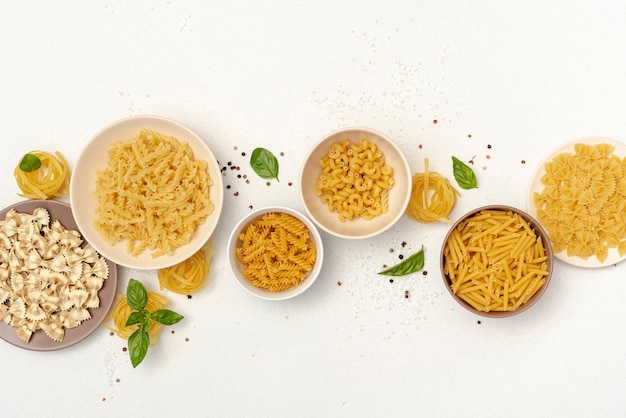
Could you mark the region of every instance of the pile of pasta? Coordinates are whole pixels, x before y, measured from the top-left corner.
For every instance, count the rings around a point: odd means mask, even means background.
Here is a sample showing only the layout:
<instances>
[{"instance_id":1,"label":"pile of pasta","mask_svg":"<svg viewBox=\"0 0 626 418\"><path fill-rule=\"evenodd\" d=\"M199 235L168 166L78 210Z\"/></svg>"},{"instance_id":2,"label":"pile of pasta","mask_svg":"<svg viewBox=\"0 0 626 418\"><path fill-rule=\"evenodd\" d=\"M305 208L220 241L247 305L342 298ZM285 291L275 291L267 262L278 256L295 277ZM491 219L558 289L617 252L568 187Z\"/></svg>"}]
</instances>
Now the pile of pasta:
<instances>
[{"instance_id":1,"label":"pile of pasta","mask_svg":"<svg viewBox=\"0 0 626 418\"><path fill-rule=\"evenodd\" d=\"M626 160L613 155L614 146L604 143L594 145L579 143L575 145L574 153L561 153L545 164L545 173L541 180L544 187L541 193L535 193L534 200L537 207L537 217L548 233L555 252L566 251L568 256L575 256L585 259L595 255L600 262L606 260L610 248L616 248L620 256L626 255Z\"/></svg>"},{"instance_id":2,"label":"pile of pasta","mask_svg":"<svg viewBox=\"0 0 626 418\"><path fill-rule=\"evenodd\" d=\"M528 301L543 286L549 273L547 256L542 239L523 217L510 211L498 210L483 210L458 223L457 227L452 230L444 247L444 263L443 270L448 279L453 293L477 310L483 312L515 310Z\"/></svg>"},{"instance_id":3,"label":"pile of pasta","mask_svg":"<svg viewBox=\"0 0 626 418\"><path fill-rule=\"evenodd\" d=\"M128 306L127 300L122 294L117 294L115 304L104 320L103 326L111 332L115 334L122 339L126 340L137 330L140 324L125 326L129 316L134 310ZM147 302L145 308L148 312L153 312L166 306L170 302L164 297L156 293L147 291ZM154 346L158 341L158 336L163 326L156 321L151 321L153 325L147 330L150 337L150 346ZM108 324L112 321L112 325Z\"/></svg>"},{"instance_id":4,"label":"pile of pasta","mask_svg":"<svg viewBox=\"0 0 626 418\"><path fill-rule=\"evenodd\" d=\"M388 212L389 191L394 184L392 167L385 165L384 155L374 142L363 138L357 143L353 143L349 140L340 141L333 144L326 155L320 160L321 172L316 182L315 194L327 205L329 211L338 213L340 222L360 217L370 220L377 216Z\"/></svg>"},{"instance_id":5,"label":"pile of pasta","mask_svg":"<svg viewBox=\"0 0 626 418\"><path fill-rule=\"evenodd\" d=\"M316 246L309 236L309 231L305 224L297 218L285 213L269 212L253 222L238 236L239 242L235 251L236 256L243 265L243 274L254 286L274 292L282 291L299 285L306 277L306 273L312 269L316 259Z\"/></svg>"},{"instance_id":6,"label":"pile of pasta","mask_svg":"<svg viewBox=\"0 0 626 418\"><path fill-rule=\"evenodd\" d=\"M412 188L410 200L405 213L414 220L426 223L443 222L450 224L454 223L447 218L454 207L456 202L456 196L461 194L457 190L452 187L447 179L438 173L433 171L429 171L429 161L427 157L424 160L424 173L415 173L412 178Z\"/></svg>"},{"instance_id":7,"label":"pile of pasta","mask_svg":"<svg viewBox=\"0 0 626 418\"><path fill-rule=\"evenodd\" d=\"M71 175L67 161L60 152L56 151L54 155L44 151L35 150L28 153L34 155L41 161L41 165L38 169L28 172L22 171L18 164L14 170L14 176L19 187L22 192L19 196L29 199L39 199L44 200L51 199L55 197L64 197L69 195L69 186Z\"/></svg>"},{"instance_id":8,"label":"pile of pasta","mask_svg":"<svg viewBox=\"0 0 626 418\"><path fill-rule=\"evenodd\" d=\"M115 143L108 151L107 167L96 175L96 196L98 200L97 219L94 225L108 244L126 241L128 254L136 256L148 249L153 258L172 253L176 249L190 241L195 230L214 209L209 199L209 189L213 182L209 175L206 161L194 159L193 152L189 145L173 137L142 129L132 140Z\"/></svg>"},{"instance_id":9,"label":"pile of pasta","mask_svg":"<svg viewBox=\"0 0 626 418\"><path fill-rule=\"evenodd\" d=\"M18 338L25 342L29 342L34 332L41 330L54 341L61 342L65 335L65 330L77 327L84 321L92 318L89 310L101 306L98 294L109 274L108 263L89 245L82 247L82 237L78 231L68 230L58 221L50 222L50 213L44 208L37 208L31 213L20 213L11 208L0 225L0 320L15 327Z\"/></svg>"},{"instance_id":10,"label":"pile of pasta","mask_svg":"<svg viewBox=\"0 0 626 418\"><path fill-rule=\"evenodd\" d=\"M161 290L167 289L176 293L188 295L196 293L205 287L209 282L207 278L210 271L210 262L212 254L212 238L191 257L171 267L159 269L157 273Z\"/></svg>"}]
</instances>

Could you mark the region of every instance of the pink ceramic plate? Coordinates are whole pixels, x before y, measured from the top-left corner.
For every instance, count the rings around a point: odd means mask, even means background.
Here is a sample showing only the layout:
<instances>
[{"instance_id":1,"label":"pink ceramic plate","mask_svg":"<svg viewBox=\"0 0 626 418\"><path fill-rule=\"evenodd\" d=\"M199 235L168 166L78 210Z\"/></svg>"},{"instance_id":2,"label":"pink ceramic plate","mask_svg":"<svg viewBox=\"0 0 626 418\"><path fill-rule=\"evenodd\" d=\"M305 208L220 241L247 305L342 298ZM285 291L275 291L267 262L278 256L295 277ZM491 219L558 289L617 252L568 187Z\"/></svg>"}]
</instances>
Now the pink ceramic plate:
<instances>
[{"instance_id":1,"label":"pink ceramic plate","mask_svg":"<svg viewBox=\"0 0 626 418\"><path fill-rule=\"evenodd\" d=\"M21 340L17 337L15 328L0 321L0 338L18 347L38 351L50 351L62 349L73 345L83 340L95 331L102 322L111 308L115 298L117 283L117 266L108 259L109 275L99 293L100 307L96 309L89 309L92 317L73 329L66 329L64 337L60 343L49 338L41 329L35 332L28 343ZM23 213L31 213L37 208L42 207L49 211L51 221L59 220L64 227L70 230L78 230L70 205L62 202L49 200L29 200L14 204L0 211L0 220L4 220L7 213L11 208Z\"/></svg>"}]
</instances>

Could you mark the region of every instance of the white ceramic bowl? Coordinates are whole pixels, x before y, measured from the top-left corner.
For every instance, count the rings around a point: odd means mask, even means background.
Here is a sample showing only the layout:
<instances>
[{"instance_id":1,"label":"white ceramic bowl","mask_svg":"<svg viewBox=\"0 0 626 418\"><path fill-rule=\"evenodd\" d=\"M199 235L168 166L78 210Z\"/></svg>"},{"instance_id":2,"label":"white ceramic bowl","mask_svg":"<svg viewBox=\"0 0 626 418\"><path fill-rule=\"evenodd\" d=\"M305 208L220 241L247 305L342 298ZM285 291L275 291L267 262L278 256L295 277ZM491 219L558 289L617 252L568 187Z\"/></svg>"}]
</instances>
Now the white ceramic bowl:
<instances>
[{"instance_id":1,"label":"white ceramic bowl","mask_svg":"<svg viewBox=\"0 0 626 418\"><path fill-rule=\"evenodd\" d=\"M138 116L122 119L107 126L93 136L82 150L75 164L70 185L70 202L78 228L87 240L104 256L119 265L137 269L156 269L168 267L183 261L197 252L209 239L216 227L222 210L224 193L220 168L211 150L201 138L189 129L179 123L162 117L152 116ZM178 248L171 254L153 258L151 252L145 251L136 257L131 256L126 249L126 241L109 245L92 225L97 219L96 207L99 201L94 197L96 173L105 168L108 160L107 149L116 142L130 140L139 132L142 127L167 135L171 135L183 142L187 142L193 151L195 160L205 160L208 164L209 175L214 183L209 190L210 199L214 206L214 210L207 218L205 222L197 227L189 243Z\"/></svg>"},{"instance_id":2,"label":"white ceramic bowl","mask_svg":"<svg viewBox=\"0 0 626 418\"><path fill-rule=\"evenodd\" d=\"M300 177L300 196L308 216L323 230L337 237L349 239L360 239L372 237L385 231L391 227L402 217L409 203L412 184L412 175L406 157L394 142L383 134L367 128L359 127L350 127L333 132L322 139L314 146L308 154L301 168ZM361 217L341 222L338 213L329 211L328 206L315 193L317 180L321 172L320 161L328 152L333 143L349 139L352 143L357 143L363 138L374 143L384 153L385 164L392 167L394 183L389 192L389 208L388 212L368 220Z\"/></svg>"},{"instance_id":3,"label":"white ceramic bowl","mask_svg":"<svg viewBox=\"0 0 626 418\"><path fill-rule=\"evenodd\" d=\"M317 278L323 265L323 258L324 254L322 241L319 233L315 226L308 218L298 211L286 207L276 206L272 206L254 210L237 223L230 236L228 243L228 261L232 273L242 287L251 294L260 298L270 300L283 300L291 298L301 294L309 288ZM316 248L316 260L311 271L306 273L306 278L297 286L286 290L275 292L254 286L243 274L243 265L236 256L235 251L241 242L238 237L250 225L265 214L270 212L285 213L291 215L304 223L308 229L310 238L313 242Z\"/></svg>"}]
</instances>

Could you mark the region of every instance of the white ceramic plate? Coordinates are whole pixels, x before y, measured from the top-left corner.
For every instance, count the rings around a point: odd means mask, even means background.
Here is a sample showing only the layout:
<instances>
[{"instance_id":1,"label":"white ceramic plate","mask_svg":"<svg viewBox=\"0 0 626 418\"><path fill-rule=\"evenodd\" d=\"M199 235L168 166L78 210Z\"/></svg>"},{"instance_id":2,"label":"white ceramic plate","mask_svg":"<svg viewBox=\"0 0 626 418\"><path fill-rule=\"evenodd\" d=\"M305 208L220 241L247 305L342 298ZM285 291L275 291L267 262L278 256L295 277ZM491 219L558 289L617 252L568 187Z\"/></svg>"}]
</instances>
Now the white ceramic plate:
<instances>
[{"instance_id":1,"label":"white ceramic plate","mask_svg":"<svg viewBox=\"0 0 626 418\"><path fill-rule=\"evenodd\" d=\"M532 178L528 189L527 198L527 210L529 214L537 219L537 209L533 198L535 193L541 193L544 187L541 181L542 176L545 174L545 163L551 160L559 154L564 153L575 153L575 144L579 143L583 143L592 145L600 143L607 143L615 147L613 154L621 158L626 157L626 145L615 140L601 137L582 137L577 139L570 141L558 147L541 162L537 168ZM555 253L555 257L562 261L575 266L590 268L598 268L613 265L621 261L626 257L621 257L615 248L610 248L608 257L604 262L600 262L594 255L586 259L575 256L568 256L566 251Z\"/></svg>"},{"instance_id":2,"label":"white ceramic plate","mask_svg":"<svg viewBox=\"0 0 626 418\"><path fill-rule=\"evenodd\" d=\"M41 330L36 331L32 336L29 342L25 342L18 338L15 328L0 321L0 338L18 347L36 351L52 351L69 347L83 340L93 333L101 324L111 308L114 301L117 287L117 266L108 259L109 274L98 294L100 301L100 307L96 309L89 309L91 318L83 322L76 328L66 329L64 337L61 342L54 341ZM7 213L12 208L21 213L31 213L37 208L43 207L49 211L51 222L58 220L66 229L73 230L78 229L73 217L71 207L67 204L62 202L50 200L29 200L12 205L0 211L0 220L4 220Z\"/></svg>"},{"instance_id":3,"label":"white ceramic plate","mask_svg":"<svg viewBox=\"0 0 626 418\"><path fill-rule=\"evenodd\" d=\"M206 243L216 228L222 210L224 191L222 185L222 177L217 161L212 152L203 140L193 132L181 124L165 118L153 116L138 116L120 120L104 128L93 137L83 149L75 165L70 185L70 200L79 229L90 243L105 257L122 266L138 269L159 269L174 265L190 257ZM208 164L209 175L214 182L209 191L210 199L214 206L214 210L208 217L204 224L198 226L189 243L176 249L174 254L153 258L148 250L136 257L131 256L126 250L126 242L120 242L113 245L108 244L92 225L97 218L96 207L98 203L94 195L96 173L104 169L107 163L107 150L113 143L132 139L142 128L153 130L162 134L174 136L179 140L188 143L192 149L196 160L205 160Z\"/></svg>"}]
</instances>

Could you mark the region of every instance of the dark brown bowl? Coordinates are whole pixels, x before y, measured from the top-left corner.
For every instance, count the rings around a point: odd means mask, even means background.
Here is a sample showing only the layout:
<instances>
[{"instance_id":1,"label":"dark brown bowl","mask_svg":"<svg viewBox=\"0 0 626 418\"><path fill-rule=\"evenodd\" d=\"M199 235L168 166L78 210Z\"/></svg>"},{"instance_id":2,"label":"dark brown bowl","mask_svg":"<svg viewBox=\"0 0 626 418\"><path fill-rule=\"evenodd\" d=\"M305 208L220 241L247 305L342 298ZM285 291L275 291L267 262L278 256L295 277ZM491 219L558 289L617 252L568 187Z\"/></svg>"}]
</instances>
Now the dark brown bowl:
<instances>
[{"instance_id":1,"label":"dark brown bowl","mask_svg":"<svg viewBox=\"0 0 626 418\"><path fill-rule=\"evenodd\" d=\"M469 311L482 316L492 318L498 318L509 317L520 313L528 309L532 306L539 300L546 290L551 279L554 260L551 244L547 234L538 221L523 211L513 207L502 205L490 205L477 208L470 211L464 215L452 225L445 238L441 249L440 260L440 266L443 280L446 287L453 298L462 306ZM485 211L491 211L497 210L516 214L527 222L528 226L533 230L537 238L541 238L546 258L545 262L547 274L544 276L545 282L528 300L511 310L485 310L479 309L468 302L452 289L451 273L446 268L448 255L446 255L446 247L454 231L460 226L466 225L466 220ZM483 270L494 274L500 279L507 281L502 275L506 272L499 273L499 269L504 269L502 264L495 263L495 268L494 265ZM513 281L508 280L507 286L514 286L516 275L512 275ZM490 262L487 256L487 264ZM475 281L473 285L479 285Z\"/></svg>"}]
</instances>

